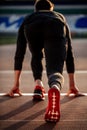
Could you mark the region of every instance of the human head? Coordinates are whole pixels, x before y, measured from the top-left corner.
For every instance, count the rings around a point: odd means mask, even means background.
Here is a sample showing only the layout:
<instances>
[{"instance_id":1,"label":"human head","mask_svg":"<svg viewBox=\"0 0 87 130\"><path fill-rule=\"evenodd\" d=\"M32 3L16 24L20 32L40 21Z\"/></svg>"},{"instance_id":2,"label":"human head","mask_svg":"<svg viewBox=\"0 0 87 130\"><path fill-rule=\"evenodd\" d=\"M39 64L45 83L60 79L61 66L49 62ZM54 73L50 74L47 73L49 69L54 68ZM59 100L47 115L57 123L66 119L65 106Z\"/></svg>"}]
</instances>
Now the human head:
<instances>
[{"instance_id":1,"label":"human head","mask_svg":"<svg viewBox=\"0 0 87 130\"><path fill-rule=\"evenodd\" d=\"M44 10L48 10L52 11L54 7L54 4L49 0L36 0L35 5L35 11Z\"/></svg>"}]
</instances>

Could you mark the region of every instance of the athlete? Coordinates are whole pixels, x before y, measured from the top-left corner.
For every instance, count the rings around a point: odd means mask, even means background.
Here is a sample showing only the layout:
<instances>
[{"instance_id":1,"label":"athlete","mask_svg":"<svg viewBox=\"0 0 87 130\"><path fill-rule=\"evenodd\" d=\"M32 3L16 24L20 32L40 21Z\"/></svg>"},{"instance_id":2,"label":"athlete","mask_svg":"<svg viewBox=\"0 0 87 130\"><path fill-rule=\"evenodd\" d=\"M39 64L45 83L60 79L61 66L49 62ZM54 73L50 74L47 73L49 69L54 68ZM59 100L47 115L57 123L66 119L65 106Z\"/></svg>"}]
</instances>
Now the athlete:
<instances>
[{"instance_id":1,"label":"athlete","mask_svg":"<svg viewBox=\"0 0 87 130\"><path fill-rule=\"evenodd\" d=\"M49 88L48 95L48 104L45 115L45 120L55 122L59 121L60 117L60 91L62 88L64 83L63 70L64 62L66 62L66 67L69 78L69 91L67 95L69 95L73 93L75 95L79 95L80 93L78 89L75 84L75 80L74 75L75 69L74 60L71 43L71 36L69 28L65 18L62 14L59 13L54 11L54 4L48 0L36 0L35 5L35 10L32 14L27 16L24 20L22 24L19 29L17 41L17 46L15 55L14 70L15 77L14 78L14 83L13 87L9 93L8 92L9 96L13 97L16 92L20 95L22 95L19 88L20 84L19 82L22 69L22 66L27 45L28 44L30 51L32 55L31 62L31 66L35 83L34 94L33 99L36 100L44 100L45 98L44 94L45 94L44 86L42 80L42 75L43 67L42 63L43 55L43 48L44 50L45 57L46 63L46 69L48 81Z\"/></svg>"}]
</instances>

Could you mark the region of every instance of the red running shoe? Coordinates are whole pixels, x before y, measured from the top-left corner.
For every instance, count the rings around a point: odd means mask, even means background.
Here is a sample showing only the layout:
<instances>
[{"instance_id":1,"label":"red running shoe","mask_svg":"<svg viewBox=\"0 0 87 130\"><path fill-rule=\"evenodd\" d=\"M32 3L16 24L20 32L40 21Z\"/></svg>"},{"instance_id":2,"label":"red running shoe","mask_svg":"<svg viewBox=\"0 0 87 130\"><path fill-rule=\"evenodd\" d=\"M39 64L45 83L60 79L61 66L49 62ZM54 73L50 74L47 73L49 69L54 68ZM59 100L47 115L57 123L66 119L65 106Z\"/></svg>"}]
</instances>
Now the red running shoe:
<instances>
[{"instance_id":1,"label":"red running shoe","mask_svg":"<svg viewBox=\"0 0 87 130\"><path fill-rule=\"evenodd\" d=\"M45 94L44 96L45 92L44 88L40 86L36 86L34 92L33 100L40 100L38 101L43 100L45 100Z\"/></svg>"},{"instance_id":2,"label":"red running shoe","mask_svg":"<svg viewBox=\"0 0 87 130\"><path fill-rule=\"evenodd\" d=\"M57 89L53 88L51 88L48 93L48 105L45 116L45 120L48 122L58 122L60 118L60 93Z\"/></svg>"}]
</instances>

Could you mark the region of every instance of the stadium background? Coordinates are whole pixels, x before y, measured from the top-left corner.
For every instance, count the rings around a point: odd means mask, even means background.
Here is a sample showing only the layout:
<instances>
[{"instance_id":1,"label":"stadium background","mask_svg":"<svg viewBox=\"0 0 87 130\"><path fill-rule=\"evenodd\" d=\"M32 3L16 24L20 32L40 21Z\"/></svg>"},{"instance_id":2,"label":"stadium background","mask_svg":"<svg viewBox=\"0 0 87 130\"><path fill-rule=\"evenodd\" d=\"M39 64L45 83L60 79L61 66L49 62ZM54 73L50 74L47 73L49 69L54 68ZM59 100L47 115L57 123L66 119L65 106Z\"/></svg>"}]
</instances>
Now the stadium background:
<instances>
[{"instance_id":1,"label":"stadium background","mask_svg":"<svg viewBox=\"0 0 87 130\"><path fill-rule=\"evenodd\" d=\"M0 44L3 44L3 38L5 41L5 38L7 42L9 42L9 38L11 39L10 42L15 42L15 37L17 34L17 32L23 20L26 15L32 13L34 9L33 3L34 5L35 0L5 0L1 0L0 3ZM87 39L87 2L83 0L75 1L77 0L50 0L55 4L55 8L54 10L59 12L65 15L67 21L70 27L71 33L72 33L72 37L80 37L78 38L86 37Z\"/></svg>"}]
</instances>

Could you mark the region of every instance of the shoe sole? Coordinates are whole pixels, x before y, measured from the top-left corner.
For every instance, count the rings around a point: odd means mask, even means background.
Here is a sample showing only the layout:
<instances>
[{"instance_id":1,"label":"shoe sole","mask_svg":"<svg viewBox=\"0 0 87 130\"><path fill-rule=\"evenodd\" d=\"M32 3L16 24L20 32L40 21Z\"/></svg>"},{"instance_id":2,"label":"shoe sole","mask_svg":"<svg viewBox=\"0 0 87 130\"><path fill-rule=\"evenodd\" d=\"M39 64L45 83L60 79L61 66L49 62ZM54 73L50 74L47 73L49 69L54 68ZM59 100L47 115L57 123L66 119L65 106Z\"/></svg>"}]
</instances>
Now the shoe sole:
<instances>
[{"instance_id":1,"label":"shoe sole","mask_svg":"<svg viewBox=\"0 0 87 130\"><path fill-rule=\"evenodd\" d=\"M46 122L55 122L55 123L59 121L60 118L60 110L59 110L59 106L58 106L58 110L56 110L56 112L54 112L55 110L54 107L52 106L53 108L52 108L51 109L49 108L49 110L47 110L47 114L45 114L45 120ZM49 102L52 102L53 100L55 100L56 97L56 100L60 101L60 94L59 91L57 89L51 88L48 93L48 99L49 99ZM53 103L55 105L55 103ZM57 96L56 95L57 95ZM60 104L59 104L60 105ZM49 105L48 105L49 106ZM48 108L47 109L48 109Z\"/></svg>"}]
</instances>

